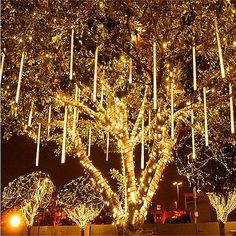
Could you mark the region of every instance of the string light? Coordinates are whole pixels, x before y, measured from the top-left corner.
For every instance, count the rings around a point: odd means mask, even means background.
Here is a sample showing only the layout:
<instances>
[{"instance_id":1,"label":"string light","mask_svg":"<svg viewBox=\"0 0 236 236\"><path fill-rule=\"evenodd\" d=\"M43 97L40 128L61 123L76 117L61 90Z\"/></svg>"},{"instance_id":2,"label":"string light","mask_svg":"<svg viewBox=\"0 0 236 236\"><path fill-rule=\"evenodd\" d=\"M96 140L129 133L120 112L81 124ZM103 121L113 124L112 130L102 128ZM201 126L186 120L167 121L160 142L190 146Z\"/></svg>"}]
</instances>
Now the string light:
<instances>
[{"instance_id":1,"label":"string light","mask_svg":"<svg viewBox=\"0 0 236 236\"><path fill-rule=\"evenodd\" d=\"M230 81L222 80L217 89L211 86L218 78L218 69L215 65L215 48L213 35L209 35L209 39L213 37L213 42L193 47L194 36L185 32L199 32L200 41L205 42L205 26L209 27L209 33L216 32L222 77L224 77L224 67L217 23L207 26L204 19L199 29L199 21L191 17L191 5L188 1L178 9L171 3L167 13L171 21L181 17L176 24L184 30L174 36L174 31L158 30L161 24L162 12L158 21L153 21L155 27L149 27L153 19L144 18L140 22L128 9L123 16L114 11L113 19L106 19L100 15L107 6L112 9L113 5L95 2L85 7L88 13L85 17L79 17L85 14L77 8L76 3L69 5L61 2L60 8L56 7L53 15L49 13L49 9L38 14L38 9L33 6L29 21L26 14L21 14L25 7L21 8L16 4L6 2L8 11L17 12L8 18L9 14L3 14L3 20L9 24L4 33L3 42L9 56L5 58L2 94L3 125L7 125L6 137L10 136L12 131L23 132L36 139L38 134L32 129L27 129L26 125L30 99L34 100L34 118L47 125L47 132L40 132L43 141L47 133L50 139L62 144L62 163L67 155L77 153L80 163L96 182L97 188L110 204L116 224L142 224L165 167L172 158L172 152L184 126L188 127L191 105L194 101L194 112L191 116L192 130L192 146L190 136L189 145L192 152L188 155L190 163L198 161L197 134L205 132L206 144L213 138L226 140L232 144L234 137L225 131L231 121L231 131L232 133L233 101L234 94L230 90L230 118L225 108L225 102L228 98L222 89ZM90 156L91 136L91 128L93 128L93 142L103 147L108 160L108 143L110 152L115 151L120 152L125 195L121 197L113 191L101 172L93 166ZM232 19L228 6L223 6L221 17L219 18L220 32L224 33L222 40L224 44L224 58L227 62L227 77L233 79L234 55L230 54L234 43L230 31ZM18 57L9 55L19 55L22 48L27 58L22 58L21 77L24 63L25 80L21 85L25 95L21 97L21 106L16 106L14 101L16 79L18 75L16 68ZM144 167L138 184L136 180L134 151L141 140L141 163ZM200 11L196 7L196 14L210 19L213 13L212 9L204 5ZM83 34L75 35L71 26L77 22L75 16L80 19L79 25L83 27ZM203 84L196 82L198 78L208 78L202 101L197 86L202 89ZM19 19L18 14L23 16L24 20L34 31L28 32ZM98 48L100 62L104 72L106 68L106 80L98 68ZM54 32L54 37L42 37L42 28L46 32ZM143 116L148 110L148 125L144 130L144 120ZM193 83L189 83L189 69L193 66ZM79 93L79 100L74 94L74 76L78 87L75 94ZM92 68L94 63L94 82L90 83ZM206 105L206 88L215 93L208 96ZM143 11L134 0L132 8ZM43 27L32 27L40 19ZM58 128L63 128L63 139L58 133ZM146 163L144 160L144 146L148 154ZM131 17L129 23L129 33L126 26L127 17ZM158 100L158 112L151 113L151 106L156 110ZM98 89L100 89L100 101L96 102ZM67 17L60 17L62 7ZM197 71L196 59L200 59L199 70ZM51 123L51 110L53 106L53 123ZM35 53L35 48L40 48L40 53ZM93 58L94 44L96 44L96 50ZM69 75L64 73L69 66ZM134 71L137 78L133 81ZM85 136L89 129L89 138ZM132 81L132 86L125 86ZM49 111L45 104L50 104ZM191 19L191 24L185 21ZM89 147L85 148L87 140ZM167 98L171 94L171 101ZM210 129L208 133L208 120ZM78 66L73 66L75 61ZM196 90L193 94L192 87ZM17 120L14 114L18 114ZM135 72L133 66L135 61ZM68 113L73 110L73 114Z\"/></svg>"},{"instance_id":2,"label":"string light","mask_svg":"<svg viewBox=\"0 0 236 236\"><path fill-rule=\"evenodd\" d=\"M215 208L217 215L217 219L225 224L227 221L227 220L229 213L233 211L236 207L236 190L233 190L229 192L227 197L213 193L208 193L208 197L212 206Z\"/></svg>"},{"instance_id":3,"label":"string light","mask_svg":"<svg viewBox=\"0 0 236 236\"><path fill-rule=\"evenodd\" d=\"M86 177L80 177L63 186L57 195L57 205L61 207L66 213L69 218L79 226L83 229L92 221L97 217L103 208L103 199L99 193L97 192L95 184L90 180Z\"/></svg>"}]
</instances>

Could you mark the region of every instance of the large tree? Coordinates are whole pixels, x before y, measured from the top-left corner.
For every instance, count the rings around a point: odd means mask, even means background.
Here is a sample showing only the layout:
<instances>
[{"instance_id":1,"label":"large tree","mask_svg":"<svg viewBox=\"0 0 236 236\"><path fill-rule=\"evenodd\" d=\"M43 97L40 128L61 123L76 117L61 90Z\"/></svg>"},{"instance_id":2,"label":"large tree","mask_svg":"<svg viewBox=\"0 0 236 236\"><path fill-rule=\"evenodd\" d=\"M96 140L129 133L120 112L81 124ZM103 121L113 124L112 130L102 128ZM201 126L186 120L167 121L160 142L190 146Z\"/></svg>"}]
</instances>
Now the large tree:
<instances>
[{"instance_id":1,"label":"large tree","mask_svg":"<svg viewBox=\"0 0 236 236\"><path fill-rule=\"evenodd\" d=\"M121 1L49 0L43 1L23 0L15 1L5 0L2 5L3 50L1 67L2 83L2 120L5 130L4 137L8 138L14 133L27 135L42 143L52 140L58 143L58 154L62 153L62 162L65 162L65 155L78 157L81 164L95 181L103 196L113 210L113 216L118 228L122 227L133 235L140 232L153 196L166 166L172 159L172 150L179 138L184 132L183 127L192 127L193 131L205 134L206 141L220 139L230 142L235 139L234 128L233 98L235 94L235 4L225 0L209 1L201 0L181 1L151 0ZM120 200L118 195L104 178L102 171L97 169L86 151L87 145L97 145L107 151L120 153L121 172L125 179L125 190L124 199ZM135 176L134 151L137 146L141 146L141 176ZM194 115L190 121L192 110Z\"/></svg>"},{"instance_id":2,"label":"large tree","mask_svg":"<svg viewBox=\"0 0 236 236\"><path fill-rule=\"evenodd\" d=\"M40 172L34 172L30 174L25 176L21 176L11 182L3 189L2 198L2 208L5 209L16 207L14 208L19 208L20 212L21 212L28 230L28 234L30 234L30 228L33 224L34 218L38 213L39 208L46 208L49 204L51 200L53 192L55 188L49 176L45 173L38 171Z\"/></svg>"}]
</instances>

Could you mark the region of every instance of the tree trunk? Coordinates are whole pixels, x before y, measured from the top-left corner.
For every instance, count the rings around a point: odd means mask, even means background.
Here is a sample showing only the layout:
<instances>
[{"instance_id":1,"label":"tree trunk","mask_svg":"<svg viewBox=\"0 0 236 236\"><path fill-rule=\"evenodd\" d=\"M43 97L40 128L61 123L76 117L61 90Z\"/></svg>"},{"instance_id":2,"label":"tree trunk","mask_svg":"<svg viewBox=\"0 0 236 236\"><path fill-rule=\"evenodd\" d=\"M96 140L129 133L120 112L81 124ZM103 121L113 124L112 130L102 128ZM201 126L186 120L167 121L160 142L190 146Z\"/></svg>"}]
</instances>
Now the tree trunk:
<instances>
[{"instance_id":1,"label":"tree trunk","mask_svg":"<svg viewBox=\"0 0 236 236\"><path fill-rule=\"evenodd\" d=\"M28 226L27 229L27 235L30 236L31 226Z\"/></svg>"},{"instance_id":2,"label":"tree trunk","mask_svg":"<svg viewBox=\"0 0 236 236\"><path fill-rule=\"evenodd\" d=\"M225 236L225 224L221 221L219 221L219 228L220 236Z\"/></svg>"},{"instance_id":3,"label":"tree trunk","mask_svg":"<svg viewBox=\"0 0 236 236\"><path fill-rule=\"evenodd\" d=\"M81 228L81 236L84 236L84 232L85 232L84 228Z\"/></svg>"},{"instance_id":4,"label":"tree trunk","mask_svg":"<svg viewBox=\"0 0 236 236\"><path fill-rule=\"evenodd\" d=\"M139 224L128 224L124 225L117 225L116 228L117 226L118 235L131 236L141 236L143 232L143 225Z\"/></svg>"}]
</instances>

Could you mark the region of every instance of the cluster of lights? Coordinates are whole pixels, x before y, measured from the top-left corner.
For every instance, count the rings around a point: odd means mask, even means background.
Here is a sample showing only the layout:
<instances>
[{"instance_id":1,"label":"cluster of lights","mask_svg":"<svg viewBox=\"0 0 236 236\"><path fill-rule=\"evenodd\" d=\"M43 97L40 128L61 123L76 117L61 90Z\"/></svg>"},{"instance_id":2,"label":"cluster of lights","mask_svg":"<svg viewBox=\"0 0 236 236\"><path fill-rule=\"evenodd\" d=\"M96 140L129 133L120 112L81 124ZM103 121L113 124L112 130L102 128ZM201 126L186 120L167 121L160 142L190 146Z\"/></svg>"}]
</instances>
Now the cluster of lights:
<instances>
[{"instance_id":1,"label":"cluster of lights","mask_svg":"<svg viewBox=\"0 0 236 236\"><path fill-rule=\"evenodd\" d=\"M224 64L227 60L227 68L235 67L226 50L221 49L222 45L227 46L225 36L220 43L220 36L228 27L228 12L235 14L227 4L221 21L227 23L218 29L219 22L215 19L214 24L209 30L212 37L216 36L217 45L209 44L207 49L203 50L203 44L197 45L205 31L198 28L202 21L199 16L191 23L180 23L192 20L191 13L186 8L192 9L192 3L186 2L185 9L176 8L174 1L165 9L173 19L174 28L185 28L176 34L175 29L167 31L163 36L161 32L156 32L156 24L163 25L163 14L156 14L151 3L147 7L147 15L144 7L139 5L139 1L132 3L133 9L126 9L125 17L120 18L119 11L115 11L113 20L104 15L109 11L114 12L113 5L106 1L101 1L89 5L88 9L80 12L75 2L70 1L62 4L51 17L49 7L44 11L38 11L37 7L33 5L31 15L34 28L34 22L43 21L51 37L44 37L40 28L29 34L22 29L13 33L12 21L8 22L10 26L6 31L4 42L6 49L2 55L0 74L3 84L3 110L7 112L3 117L10 117L20 130L37 141L36 165L39 164L40 143L49 140L55 140L60 144L61 162L65 164L66 154L77 153L81 163L96 182L102 194L113 208L114 218L118 224L143 222L166 165L172 160L172 151L180 135L182 122L192 128L192 158L196 159L197 151L195 145L196 132L204 132L207 147L212 136L210 131L214 114L214 105L217 101L216 96L221 93L219 88L209 88L205 73L210 72L209 77L216 77L225 84L229 84L229 94L227 109L230 107L231 139L234 133L234 115L233 104L234 88L231 71L224 71ZM125 179L123 198L120 202L118 195L114 193L100 171L91 163L91 145L101 142L106 148L106 161L110 150L114 145L121 154L122 174ZM141 165L142 171L140 181L135 180L134 149L141 143ZM15 43L13 62L18 66L9 70L10 53L7 41L11 42L13 37ZM203 70L198 58L203 55L213 61L209 70ZM11 8L11 19L20 12L17 6L6 0L6 15ZM39 55L32 53L31 45L37 45L37 40L42 49ZM193 81L189 84L186 66L190 67ZM212 18L212 13L206 6L203 21L207 17ZM216 70L214 61L218 56L220 66ZM25 95L29 86L38 88ZM180 9L181 19L176 20L177 9ZM141 15L142 24L136 19L135 15ZM7 126L10 120L3 118L3 124ZM35 63L29 63L30 57L35 58ZM66 17L61 17L61 6ZM104 140L97 138L102 132ZM84 15L79 23L78 19L80 14ZM76 8L76 20L72 15ZM94 24L90 22L91 11ZM63 129L61 135L56 127ZM214 91L214 95L208 94L209 90ZM45 22L44 14L50 21ZM18 76L17 90L15 81ZM18 119L22 124L21 128L18 124ZM11 101L15 95L15 103ZM195 32L203 31L200 35ZM222 75L217 77L220 70ZM99 21L106 18L105 22Z\"/></svg>"},{"instance_id":2,"label":"cluster of lights","mask_svg":"<svg viewBox=\"0 0 236 236\"><path fill-rule=\"evenodd\" d=\"M229 213L236 209L236 189L235 189L231 191L229 191L227 196L221 195L214 193L208 193L208 197L212 206L215 208L217 215L217 219L225 224L227 221L227 220Z\"/></svg>"},{"instance_id":3,"label":"cluster of lights","mask_svg":"<svg viewBox=\"0 0 236 236\"><path fill-rule=\"evenodd\" d=\"M57 195L57 205L63 208L63 209L67 214L70 219L82 228L84 229L86 225L97 217L101 211L103 207L103 199L96 190L94 183L86 177L80 177L63 186Z\"/></svg>"}]
</instances>

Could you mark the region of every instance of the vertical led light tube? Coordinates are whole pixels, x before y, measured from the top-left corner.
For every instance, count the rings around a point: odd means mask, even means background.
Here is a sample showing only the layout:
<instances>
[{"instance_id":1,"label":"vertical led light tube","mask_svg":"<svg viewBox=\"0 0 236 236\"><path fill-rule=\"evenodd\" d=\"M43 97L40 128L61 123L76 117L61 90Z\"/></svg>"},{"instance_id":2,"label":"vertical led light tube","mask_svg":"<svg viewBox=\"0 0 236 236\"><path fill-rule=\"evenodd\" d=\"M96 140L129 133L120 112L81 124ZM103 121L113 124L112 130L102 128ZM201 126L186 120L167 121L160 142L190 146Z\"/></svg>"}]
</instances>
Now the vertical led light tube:
<instances>
[{"instance_id":1,"label":"vertical led light tube","mask_svg":"<svg viewBox=\"0 0 236 236\"><path fill-rule=\"evenodd\" d=\"M229 83L229 87L230 103L230 113L231 129L231 133L233 134L235 133L234 118L234 106L233 102L232 89L232 85L233 84Z\"/></svg>"},{"instance_id":2,"label":"vertical led light tube","mask_svg":"<svg viewBox=\"0 0 236 236\"><path fill-rule=\"evenodd\" d=\"M96 100L97 83L97 71L98 57L98 48L97 46L95 53L95 60L94 75L94 81L93 96L93 102L97 101Z\"/></svg>"},{"instance_id":3,"label":"vertical led light tube","mask_svg":"<svg viewBox=\"0 0 236 236\"><path fill-rule=\"evenodd\" d=\"M221 46L219 32L216 17L214 22L215 24L215 28L217 41L218 49L220 64L221 74L222 78L225 78L225 73L223 61L222 51Z\"/></svg>"},{"instance_id":4,"label":"vertical led light tube","mask_svg":"<svg viewBox=\"0 0 236 236\"><path fill-rule=\"evenodd\" d=\"M195 47L194 45L192 49L193 63L193 86L194 90L197 90L197 82L196 67L196 54Z\"/></svg>"},{"instance_id":5,"label":"vertical led light tube","mask_svg":"<svg viewBox=\"0 0 236 236\"><path fill-rule=\"evenodd\" d=\"M144 156L144 119L142 119L142 123L141 138L141 169L144 169L144 161L145 163Z\"/></svg>"},{"instance_id":6,"label":"vertical led light tube","mask_svg":"<svg viewBox=\"0 0 236 236\"><path fill-rule=\"evenodd\" d=\"M88 156L90 156L91 152L91 126L89 129L89 138L88 142L89 140L88 147Z\"/></svg>"},{"instance_id":7,"label":"vertical led light tube","mask_svg":"<svg viewBox=\"0 0 236 236\"><path fill-rule=\"evenodd\" d=\"M28 120L28 126L30 127L32 123L32 119L33 111L34 101L31 102L31 107Z\"/></svg>"},{"instance_id":8,"label":"vertical led light tube","mask_svg":"<svg viewBox=\"0 0 236 236\"><path fill-rule=\"evenodd\" d=\"M67 117L68 109L66 105L65 107L64 119L63 134L63 138L62 149L61 162L62 164L65 163L66 157L66 144L67 128Z\"/></svg>"},{"instance_id":9,"label":"vertical led light tube","mask_svg":"<svg viewBox=\"0 0 236 236\"><path fill-rule=\"evenodd\" d=\"M1 83L3 71L4 62L5 58L5 54L2 52L1 56L1 60L0 73L0 85Z\"/></svg>"},{"instance_id":10,"label":"vertical led light tube","mask_svg":"<svg viewBox=\"0 0 236 236\"><path fill-rule=\"evenodd\" d=\"M171 85L171 138L173 141L174 137L174 84L172 80Z\"/></svg>"},{"instance_id":11,"label":"vertical led light tube","mask_svg":"<svg viewBox=\"0 0 236 236\"><path fill-rule=\"evenodd\" d=\"M16 102L17 103L19 102L20 90L22 75L23 69L24 57L24 53L23 51L21 59L20 68L18 80L17 90L15 103Z\"/></svg>"},{"instance_id":12,"label":"vertical led light tube","mask_svg":"<svg viewBox=\"0 0 236 236\"><path fill-rule=\"evenodd\" d=\"M208 127L207 112L207 107L206 100L207 102L206 97L206 87L203 87L203 94L204 110L204 117L205 133L205 145L207 146L209 145L208 136Z\"/></svg>"},{"instance_id":13,"label":"vertical led light tube","mask_svg":"<svg viewBox=\"0 0 236 236\"><path fill-rule=\"evenodd\" d=\"M49 106L48 117L48 125L47 134L48 138L50 135L50 131L51 127L50 122L51 124L51 105Z\"/></svg>"},{"instance_id":14,"label":"vertical led light tube","mask_svg":"<svg viewBox=\"0 0 236 236\"><path fill-rule=\"evenodd\" d=\"M109 155L109 131L107 134L107 139L106 152L106 161L108 161Z\"/></svg>"},{"instance_id":15,"label":"vertical led light tube","mask_svg":"<svg viewBox=\"0 0 236 236\"><path fill-rule=\"evenodd\" d=\"M71 34L71 47L70 62L70 80L74 79L73 78L73 58L74 44L74 29L72 29Z\"/></svg>"},{"instance_id":16,"label":"vertical led light tube","mask_svg":"<svg viewBox=\"0 0 236 236\"><path fill-rule=\"evenodd\" d=\"M193 127L194 123L194 111L192 108L191 116L191 120L192 128L191 126L192 140L192 158L195 159L196 157L195 141L195 132Z\"/></svg>"},{"instance_id":17,"label":"vertical led light tube","mask_svg":"<svg viewBox=\"0 0 236 236\"><path fill-rule=\"evenodd\" d=\"M157 73L156 69L157 71L156 64L156 42L154 42L153 45L153 97L154 109L157 109Z\"/></svg>"},{"instance_id":18,"label":"vertical led light tube","mask_svg":"<svg viewBox=\"0 0 236 236\"><path fill-rule=\"evenodd\" d=\"M36 160L35 165L38 166L39 166L39 158L40 146L40 142L41 128L41 123L38 124L38 128L37 143L36 158Z\"/></svg>"}]
</instances>

